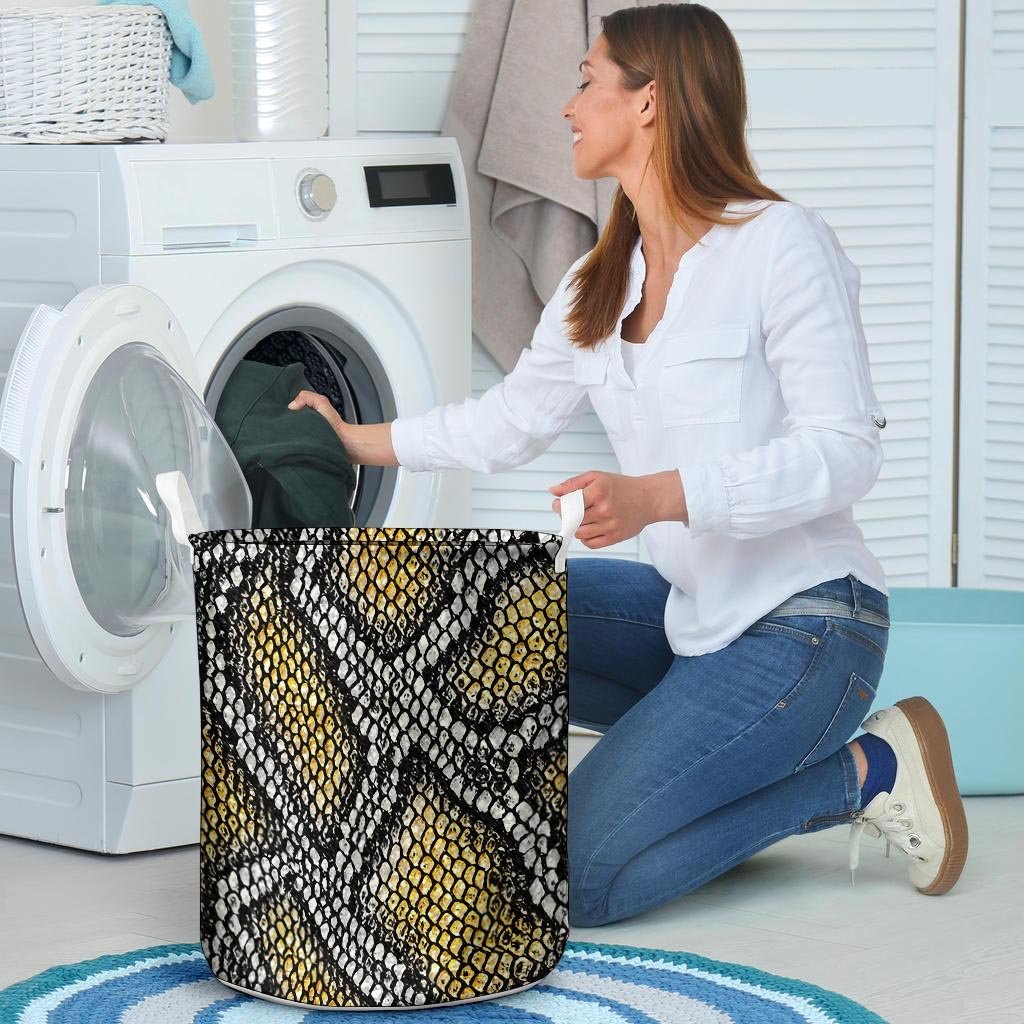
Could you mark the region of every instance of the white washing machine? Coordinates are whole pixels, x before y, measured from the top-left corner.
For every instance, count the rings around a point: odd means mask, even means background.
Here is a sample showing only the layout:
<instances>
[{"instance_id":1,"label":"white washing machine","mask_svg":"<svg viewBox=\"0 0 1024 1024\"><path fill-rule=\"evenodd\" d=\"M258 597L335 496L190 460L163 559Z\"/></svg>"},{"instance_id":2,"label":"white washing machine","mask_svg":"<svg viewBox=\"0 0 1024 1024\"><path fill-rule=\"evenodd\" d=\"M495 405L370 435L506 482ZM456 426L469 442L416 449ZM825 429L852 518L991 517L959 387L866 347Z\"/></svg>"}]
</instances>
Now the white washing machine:
<instances>
[{"instance_id":1,"label":"white washing machine","mask_svg":"<svg viewBox=\"0 0 1024 1024\"><path fill-rule=\"evenodd\" d=\"M471 354L471 264L469 206L457 144L450 138L324 139L316 142L0 147L0 368L5 372L0 438L8 463L0 464L0 819L2 833L90 850L119 853L198 843L200 751L198 676L188 548L177 543L154 479L161 473L184 473L206 529L251 526L251 492L212 416L231 372L254 347L300 338L330 371L334 404L349 422L382 422L469 395ZM397 467L359 466L351 504L356 525L469 526L470 474L410 474Z\"/></svg>"}]
</instances>

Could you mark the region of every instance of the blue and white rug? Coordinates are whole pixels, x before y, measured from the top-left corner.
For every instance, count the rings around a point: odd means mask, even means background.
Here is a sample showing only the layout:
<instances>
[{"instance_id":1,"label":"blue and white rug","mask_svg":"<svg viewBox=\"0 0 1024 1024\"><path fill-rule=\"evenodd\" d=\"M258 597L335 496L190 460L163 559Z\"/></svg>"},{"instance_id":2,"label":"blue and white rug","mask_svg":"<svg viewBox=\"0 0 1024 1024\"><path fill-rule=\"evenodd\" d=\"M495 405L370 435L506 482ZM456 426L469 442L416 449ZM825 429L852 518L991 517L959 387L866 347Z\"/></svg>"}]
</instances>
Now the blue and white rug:
<instances>
[{"instance_id":1,"label":"blue and white rug","mask_svg":"<svg viewBox=\"0 0 1024 1024\"><path fill-rule=\"evenodd\" d=\"M491 1000L442 1008L354 1011L347 1018L357 1024L648 1024L886 1024L883 1018L849 999L816 986L733 963L711 960L689 953L616 945L569 941L559 965L545 979L526 991ZM0 1023L9 1024L301 1024L341 1020L347 1011L293 1008L236 992L215 980L198 943L157 946L52 968L0 992Z\"/></svg>"}]
</instances>

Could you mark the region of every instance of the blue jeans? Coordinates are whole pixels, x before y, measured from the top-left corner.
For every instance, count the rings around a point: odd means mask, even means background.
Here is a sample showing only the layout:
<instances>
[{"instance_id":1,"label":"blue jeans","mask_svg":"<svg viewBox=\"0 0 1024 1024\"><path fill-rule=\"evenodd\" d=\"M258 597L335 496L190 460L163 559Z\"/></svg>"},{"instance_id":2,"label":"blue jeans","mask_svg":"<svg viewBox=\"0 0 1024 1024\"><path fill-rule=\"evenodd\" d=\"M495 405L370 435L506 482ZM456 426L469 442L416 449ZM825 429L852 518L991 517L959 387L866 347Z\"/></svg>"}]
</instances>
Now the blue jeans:
<instances>
[{"instance_id":1,"label":"blue jeans","mask_svg":"<svg viewBox=\"0 0 1024 1024\"><path fill-rule=\"evenodd\" d=\"M568 567L569 720L604 734L569 775L568 824L570 925L590 927L633 916L690 892L786 836L813 832L848 822L861 803L855 758L846 744L868 714L880 680L888 638L888 597L850 574L815 586L789 598L720 651L692 657L676 656L668 645L662 616L670 584L649 564L612 558L574 557Z\"/></svg>"}]
</instances>

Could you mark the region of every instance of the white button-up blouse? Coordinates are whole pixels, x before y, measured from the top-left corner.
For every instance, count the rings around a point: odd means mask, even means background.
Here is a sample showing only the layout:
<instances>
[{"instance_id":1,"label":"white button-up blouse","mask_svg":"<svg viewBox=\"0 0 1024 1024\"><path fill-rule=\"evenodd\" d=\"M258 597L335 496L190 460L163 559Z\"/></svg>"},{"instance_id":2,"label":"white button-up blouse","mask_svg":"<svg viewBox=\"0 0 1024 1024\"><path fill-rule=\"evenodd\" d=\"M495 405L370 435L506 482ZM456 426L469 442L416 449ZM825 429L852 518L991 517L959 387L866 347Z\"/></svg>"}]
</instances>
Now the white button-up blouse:
<instances>
[{"instance_id":1,"label":"white button-up blouse","mask_svg":"<svg viewBox=\"0 0 1024 1024\"><path fill-rule=\"evenodd\" d=\"M393 420L390 434L399 464L410 472L462 467L491 474L532 460L591 405L605 428L623 474L638 475L676 469L681 478L689 520L652 522L640 533L653 564L671 586L665 609L666 640L677 655L697 655L720 650L789 596L818 583L850 574L888 595L883 567L866 545L850 507L876 483L883 457L879 431L886 421L873 388L859 305L860 274L819 212L791 202L759 200L729 203L726 214L764 210L745 226L716 225L680 258L661 319L649 336L633 380L623 364L621 324L641 299L646 270L640 237L632 253L628 295L615 333L592 349L576 348L562 331L570 276L588 255L573 263L543 310L531 343L510 373L481 396Z\"/></svg>"}]
</instances>

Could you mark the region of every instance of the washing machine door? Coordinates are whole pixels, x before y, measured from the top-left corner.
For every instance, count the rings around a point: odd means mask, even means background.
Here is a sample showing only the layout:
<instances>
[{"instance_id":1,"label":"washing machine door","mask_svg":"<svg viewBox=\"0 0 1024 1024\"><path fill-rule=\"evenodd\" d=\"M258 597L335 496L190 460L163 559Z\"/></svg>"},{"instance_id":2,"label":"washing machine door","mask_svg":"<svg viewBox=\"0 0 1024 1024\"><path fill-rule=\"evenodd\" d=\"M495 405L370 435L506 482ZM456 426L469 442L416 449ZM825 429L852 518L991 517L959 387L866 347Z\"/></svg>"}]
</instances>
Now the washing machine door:
<instances>
[{"instance_id":1,"label":"washing machine door","mask_svg":"<svg viewBox=\"0 0 1024 1024\"><path fill-rule=\"evenodd\" d=\"M203 402L193 354L170 308L154 293L131 285L97 286L81 292L60 311L42 305L34 311L14 354L0 405L0 448L14 460L11 515L18 589L33 642L53 673L73 688L102 693L121 692L144 679L172 643L177 623L179 641L194 643L191 551L159 491L157 478L186 480L203 529L246 528L252 521L251 496L242 471Z\"/></svg>"}]
</instances>

